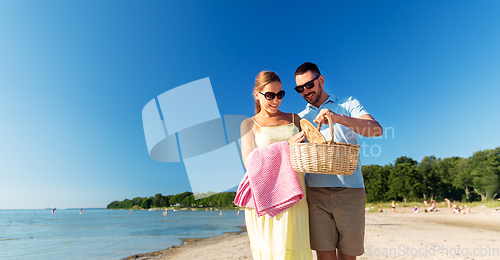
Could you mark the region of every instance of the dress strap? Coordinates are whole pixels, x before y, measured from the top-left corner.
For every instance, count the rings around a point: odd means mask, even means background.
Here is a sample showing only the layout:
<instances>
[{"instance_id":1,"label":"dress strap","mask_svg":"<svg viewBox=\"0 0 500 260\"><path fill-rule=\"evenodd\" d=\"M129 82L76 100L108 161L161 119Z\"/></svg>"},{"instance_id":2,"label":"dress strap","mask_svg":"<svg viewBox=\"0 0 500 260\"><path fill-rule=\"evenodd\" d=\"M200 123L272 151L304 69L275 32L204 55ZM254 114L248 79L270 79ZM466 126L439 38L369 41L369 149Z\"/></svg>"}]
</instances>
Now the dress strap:
<instances>
[{"instance_id":1,"label":"dress strap","mask_svg":"<svg viewBox=\"0 0 500 260\"><path fill-rule=\"evenodd\" d=\"M261 127L260 124L256 123L258 122L252 118L251 118L254 122L256 124L260 127L259 128Z\"/></svg>"}]
</instances>

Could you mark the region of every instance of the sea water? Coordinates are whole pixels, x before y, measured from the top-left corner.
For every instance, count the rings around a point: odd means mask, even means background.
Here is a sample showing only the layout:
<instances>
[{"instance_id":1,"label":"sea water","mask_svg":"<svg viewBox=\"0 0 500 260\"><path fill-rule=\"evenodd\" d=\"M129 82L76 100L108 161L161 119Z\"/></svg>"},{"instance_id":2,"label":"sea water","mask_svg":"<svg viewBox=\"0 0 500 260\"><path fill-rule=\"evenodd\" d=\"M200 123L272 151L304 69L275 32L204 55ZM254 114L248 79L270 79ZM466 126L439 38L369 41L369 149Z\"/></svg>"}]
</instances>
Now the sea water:
<instances>
[{"instance_id":1,"label":"sea water","mask_svg":"<svg viewBox=\"0 0 500 260\"><path fill-rule=\"evenodd\" d=\"M237 215L237 211L223 211L222 216L219 211L169 211L167 216L163 216L162 211L134 211L122 210L88 209L81 214L79 209L57 209L54 214L49 210L0 210L0 259L121 259L131 255L162 250L174 245L182 245L182 238L207 238L222 235L226 232L235 232L240 230L237 226L244 226L244 213Z\"/></svg>"}]
</instances>

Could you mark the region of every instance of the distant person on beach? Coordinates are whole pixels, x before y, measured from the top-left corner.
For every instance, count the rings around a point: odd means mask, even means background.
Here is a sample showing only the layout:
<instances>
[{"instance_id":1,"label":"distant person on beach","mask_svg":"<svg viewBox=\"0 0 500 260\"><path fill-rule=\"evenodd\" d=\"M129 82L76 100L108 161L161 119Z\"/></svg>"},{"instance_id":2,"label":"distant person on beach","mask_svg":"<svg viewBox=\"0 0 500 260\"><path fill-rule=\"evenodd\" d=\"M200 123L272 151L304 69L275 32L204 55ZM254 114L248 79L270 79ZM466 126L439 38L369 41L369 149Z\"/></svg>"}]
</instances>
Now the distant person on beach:
<instances>
[{"instance_id":1,"label":"distant person on beach","mask_svg":"<svg viewBox=\"0 0 500 260\"><path fill-rule=\"evenodd\" d=\"M309 205L311 248L317 251L318 260L338 259L353 259L364 253L365 205L366 197L361 170L361 163L358 158L357 168L352 175L306 174L307 198ZM324 88L325 78L314 63L306 62L297 68L294 75L297 86L294 88L308 103L303 111L299 113L300 117L316 123L323 123L323 132L329 131L329 125L325 115L329 115L334 123L335 142L358 144L358 134L367 137L381 136L383 132L381 125L368 113L357 99L353 97L347 97L343 98L328 94Z\"/></svg>"},{"instance_id":2,"label":"distant person on beach","mask_svg":"<svg viewBox=\"0 0 500 260\"><path fill-rule=\"evenodd\" d=\"M451 201L447 198L445 198L445 200L447 204L447 206L450 212L452 211L451 205Z\"/></svg>"},{"instance_id":3,"label":"distant person on beach","mask_svg":"<svg viewBox=\"0 0 500 260\"><path fill-rule=\"evenodd\" d=\"M436 211L436 201L432 199L431 200L431 207L430 207L427 209L429 212Z\"/></svg>"},{"instance_id":4,"label":"distant person on beach","mask_svg":"<svg viewBox=\"0 0 500 260\"><path fill-rule=\"evenodd\" d=\"M470 208L466 205L464 205L464 207L462 211L460 212L463 214L470 214L471 212L470 213Z\"/></svg>"},{"instance_id":5,"label":"distant person on beach","mask_svg":"<svg viewBox=\"0 0 500 260\"><path fill-rule=\"evenodd\" d=\"M418 207L419 206L415 206L414 211L414 213L418 213L419 212Z\"/></svg>"},{"instance_id":6,"label":"distant person on beach","mask_svg":"<svg viewBox=\"0 0 500 260\"><path fill-rule=\"evenodd\" d=\"M397 213L396 204L394 200L393 200L391 204L392 210L391 208L391 213Z\"/></svg>"},{"instance_id":7,"label":"distant person on beach","mask_svg":"<svg viewBox=\"0 0 500 260\"><path fill-rule=\"evenodd\" d=\"M265 149L274 144L288 145L292 143L301 143L304 139L304 135L301 131L299 115L291 113L284 113L278 109L285 95L280 79L276 73L269 71L262 71L256 76L253 96L255 103L255 116L243 121L241 125L241 148L243 162L248 171L249 167L247 158L256 149ZM245 221L250 242L251 251L254 259L297 259L312 260L312 252L310 247L308 209L305 197L285 211L280 213L272 218L267 214L259 217L255 208L245 207ZM296 175L304 193L305 191L305 183L303 174L296 173L290 166L288 173ZM281 194L269 194L269 196L281 196ZM262 160L272 160L272 158L262 158ZM265 169L262 171L272 171L272 169Z\"/></svg>"},{"instance_id":8,"label":"distant person on beach","mask_svg":"<svg viewBox=\"0 0 500 260\"><path fill-rule=\"evenodd\" d=\"M424 207L427 208L428 206L428 201L426 200L424 200Z\"/></svg>"}]
</instances>

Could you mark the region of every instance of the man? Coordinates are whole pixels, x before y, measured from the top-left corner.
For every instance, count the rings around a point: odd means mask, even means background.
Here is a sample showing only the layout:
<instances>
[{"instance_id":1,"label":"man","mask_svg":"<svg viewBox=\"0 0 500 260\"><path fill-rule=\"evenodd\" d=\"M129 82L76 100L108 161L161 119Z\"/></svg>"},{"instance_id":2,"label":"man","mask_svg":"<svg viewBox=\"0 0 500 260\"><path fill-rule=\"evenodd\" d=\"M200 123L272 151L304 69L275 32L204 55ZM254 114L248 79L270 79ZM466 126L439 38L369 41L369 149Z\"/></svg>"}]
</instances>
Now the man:
<instances>
[{"instance_id":1,"label":"man","mask_svg":"<svg viewBox=\"0 0 500 260\"><path fill-rule=\"evenodd\" d=\"M318 260L343 259L354 259L364 253L364 246L365 208L366 197L361 170L361 163L358 158L357 168L353 174L347 176L323 174L305 174L309 207L311 248L317 251ZM324 117L327 113L335 124L334 129L334 138L336 142L358 144L358 134L367 137L381 136L383 132L381 125L365 110L358 100L353 97L341 98L327 94L324 88L325 79L315 64L307 62L297 68L294 76L297 84L296 90L308 103L305 109L298 115L316 123L323 122L322 133L326 138L330 138L328 120Z\"/></svg>"}]
</instances>

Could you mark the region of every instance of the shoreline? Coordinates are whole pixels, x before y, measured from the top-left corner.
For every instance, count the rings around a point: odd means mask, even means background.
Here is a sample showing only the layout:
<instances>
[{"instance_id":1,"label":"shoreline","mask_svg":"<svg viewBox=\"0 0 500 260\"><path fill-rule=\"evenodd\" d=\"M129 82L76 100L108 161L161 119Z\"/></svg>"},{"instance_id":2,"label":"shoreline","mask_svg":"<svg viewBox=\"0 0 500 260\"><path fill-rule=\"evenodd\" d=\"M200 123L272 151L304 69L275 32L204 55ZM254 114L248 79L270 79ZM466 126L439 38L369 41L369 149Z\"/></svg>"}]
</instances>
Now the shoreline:
<instances>
[{"instance_id":1,"label":"shoreline","mask_svg":"<svg viewBox=\"0 0 500 260\"><path fill-rule=\"evenodd\" d=\"M224 235L214 237L202 238L182 238L182 245L174 245L166 249L147 253L139 254L132 255L121 259L123 260L138 260L161 259L169 259L166 257L170 257L174 256L182 251L187 249L191 247L196 247L202 245L213 244L221 241L230 237L240 237L246 235L246 226L236 226L242 230L233 232L224 232Z\"/></svg>"},{"instance_id":2,"label":"shoreline","mask_svg":"<svg viewBox=\"0 0 500 260\"><path fill-rule=\"evenodd\" d=\"M420 213L415 214L412 207L397 208L398 213L385 213L367 212L365 216L365 253L357 258L361 260L378 259L386 259L390 257L396 257L400 260L456 258L454 259L499 259L500 253L500 213L493 214L492 209L484 207L473 207L471 214L454 214L446 208L438 208L437 212ZM201 239L183 239L183 245L170 247L164 250L143 254L133 255L123 259L135 259L144 260L157 259L161 260L204 259L210 260L223 259L252 259L249 240L245 227L238 226L243 230L235 232L228 232L221 236ZM316 252L313 250L313 259L316 259Z\"/></svg>"}]
</instances>

